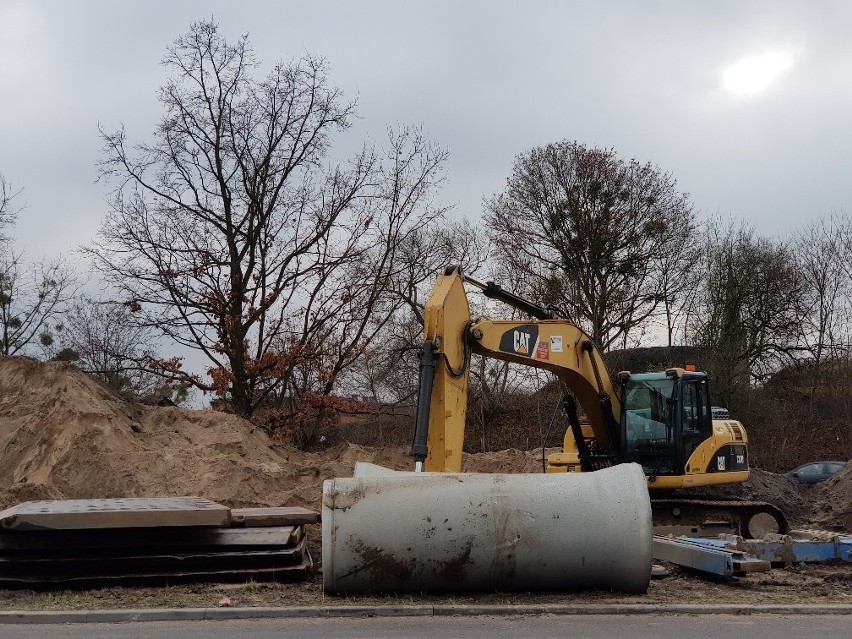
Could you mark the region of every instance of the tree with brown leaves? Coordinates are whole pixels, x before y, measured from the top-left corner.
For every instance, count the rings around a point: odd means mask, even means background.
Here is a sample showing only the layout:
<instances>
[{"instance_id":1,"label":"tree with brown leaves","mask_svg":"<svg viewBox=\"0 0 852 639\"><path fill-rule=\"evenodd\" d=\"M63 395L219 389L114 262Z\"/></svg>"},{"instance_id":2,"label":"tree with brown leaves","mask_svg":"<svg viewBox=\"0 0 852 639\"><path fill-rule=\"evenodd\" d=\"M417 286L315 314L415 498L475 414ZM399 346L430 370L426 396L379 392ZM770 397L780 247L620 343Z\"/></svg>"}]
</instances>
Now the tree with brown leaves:
<instances>
[{"instance_id":1,"label":"tree with brown leaves","mask_svg":"<svg viewBox=\"0 0 852 639\"><path fill-rule=\"evenodd\" d=\"M134 323L157 328L166 338L203 354L209 364L209 379L183 372L178 362L163 362L162 372L219 394L235 413L249 417L261 406L289 404L329 395L337 379L373 341L403 302L388 293L396 270L397 251L409 235L440 222L445 210L433 202L436 187L442 180L446 153L414 128L391 133L385 152L365 145L348 163L336 164L328 159L333 136L349 127L356 107L328 82L325 62L312 57L277 64L262 78L255 77L259 67L246 37L230 44L211 21L196 24L170 48L164 62L170 77L159 93L165 113L150 143L128 147L125 131L104 132L103 176L115 185L112 206L95 244L87 250L98 269L134 312Z\"/></svg>"}]
</instances>

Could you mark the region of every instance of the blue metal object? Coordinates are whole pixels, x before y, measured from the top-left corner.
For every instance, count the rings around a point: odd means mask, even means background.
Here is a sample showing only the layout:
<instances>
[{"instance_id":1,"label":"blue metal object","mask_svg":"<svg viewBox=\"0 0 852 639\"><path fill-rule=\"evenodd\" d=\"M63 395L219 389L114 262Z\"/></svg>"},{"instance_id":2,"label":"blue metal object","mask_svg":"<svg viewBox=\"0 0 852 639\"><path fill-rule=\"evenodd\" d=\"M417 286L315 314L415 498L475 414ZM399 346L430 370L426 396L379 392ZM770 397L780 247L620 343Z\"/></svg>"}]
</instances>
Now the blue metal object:
<instances>
[{"instance_id":1,"label":"blue metal object","mask_svg":"<svg viewBox=\"0 0 852 639\"><path fill-rule=\"evenodd\" d=\"M744 552L728 548L717 540L698 538L677 537L654 535L653 544L653 558L666 561L707 573L729 578L753 572L767 572L772 567L769 561L750 556Z\"/></svg>"},{"instance_id":2,"label":"blue metal object","mask_svg":"<svg viewBox=\"0 0 852 639\"><path fill-rule=\"evenodd\" d=\"M730 536L718 541L726 548L736 549L772 563L788 565L804 562L811 563L838 560L852 562L852 536L836 534L820 531L791 531L790 535L776 536L761 540L744 539L740 537Z\"/></svg>"},{"instance_id":3,"label":"blue metal object","mask_svg":"<svg viewBox=\"0 0 852 639\"><path fill-rule=\"evenodd\" d=\"M654 535L653 555L655 559L671 562L700 571L728 578L751 572L768 571L772 564L783 565L805 562L809 563L839 560L852 562L852 536L822 531L791 531L789 535L775 535L763 540L745 539L739 536L727 535L717 539Z\"/></svg>"}]
</instances>

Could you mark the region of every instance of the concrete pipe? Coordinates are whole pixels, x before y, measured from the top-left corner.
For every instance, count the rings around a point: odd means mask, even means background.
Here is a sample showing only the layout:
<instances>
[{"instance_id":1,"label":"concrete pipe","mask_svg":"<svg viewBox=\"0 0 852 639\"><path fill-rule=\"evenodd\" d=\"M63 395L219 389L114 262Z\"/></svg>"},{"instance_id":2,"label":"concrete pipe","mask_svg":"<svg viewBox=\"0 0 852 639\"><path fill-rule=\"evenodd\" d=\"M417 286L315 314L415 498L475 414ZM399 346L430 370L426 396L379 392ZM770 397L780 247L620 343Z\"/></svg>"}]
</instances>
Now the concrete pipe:
<instances>
[{"instance_id":1,"label":"concrete pipe","mask_svg":"<svg viewBox=\"0 0 852 639\"><path fill-rule=\"evenodd\" d=\"M327 480L323 483L322 534L323 583L327 593L464 591L479 590L506 591L600 589L643 594L649 585L652 557L652 518L645 477L639 464L624 464L592 473L537 474L399 473L370 465L359 465L356 477Z\"/></svg>"}]
</instances>

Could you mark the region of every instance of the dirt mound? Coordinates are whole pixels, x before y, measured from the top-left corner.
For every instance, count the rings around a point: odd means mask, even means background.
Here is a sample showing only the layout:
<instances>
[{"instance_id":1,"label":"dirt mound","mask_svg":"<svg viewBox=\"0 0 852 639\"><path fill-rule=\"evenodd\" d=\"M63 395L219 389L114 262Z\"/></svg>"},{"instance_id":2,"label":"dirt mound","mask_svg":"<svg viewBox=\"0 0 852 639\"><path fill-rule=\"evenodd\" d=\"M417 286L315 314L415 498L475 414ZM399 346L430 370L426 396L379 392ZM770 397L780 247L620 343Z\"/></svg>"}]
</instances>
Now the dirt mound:
<instances>
[{"instance_id":1,"label":"dirt mound","mask_svg":"<svg viewBox=\"0 0 852 639\"><path fill-rule=\"evenodd\" d=\"M829 480L819 485L814 489L817 497L815 501L816 505L812 521L822 527L848 531L852 531L852 462L849 462Z\"/></svg>"},{"instance_id":2,"label":"dirt mound","mask_svg":"<svg viewBox=\"0 0 852 639\"><path fill-rule=\"evenodd\" d=\"M0 508L33 499L55 499L198 495L235 507L287 505L320 506L322 480L336 476L351 476L356 461L366 461L397 469L410 469L412 463L404 447L373 449L344 443L322 453L307 453L273 443L266 434L239 417L211 411L149 406L129 402L67 363L44 363L21 358L0 358ZM518 450L467 456L466 470L484 472L534 472L537 468L531 454Z\"/></svg>"},{"instance_id":3,"label":"dirt mound","mask_svg":"<svg viewBox=\"0 0 852 639\"><path fill-rule=\"evenodd\" d=\"M200 495L235 505L266 505L286 499L286 487L279 479L287 474L280 457L270 448L268 438L242 419L216 412L142 406L122 400L110 390L68 364L46 364L19 358L0 358L0 502L6 505L27 498L72 498L136 496Z\"/></svg>"}]
</instances>

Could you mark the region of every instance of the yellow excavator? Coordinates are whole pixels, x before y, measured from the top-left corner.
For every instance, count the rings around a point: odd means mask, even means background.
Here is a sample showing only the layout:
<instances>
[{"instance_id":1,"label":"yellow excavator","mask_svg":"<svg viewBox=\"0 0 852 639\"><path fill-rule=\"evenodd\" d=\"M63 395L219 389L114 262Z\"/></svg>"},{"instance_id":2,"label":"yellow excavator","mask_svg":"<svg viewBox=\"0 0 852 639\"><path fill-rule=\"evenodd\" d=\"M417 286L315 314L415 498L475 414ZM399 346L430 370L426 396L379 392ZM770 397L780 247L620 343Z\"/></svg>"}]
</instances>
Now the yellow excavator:
<instances>
[{"instance_id":1,"label":"yellow excavator","mask_svg":"<svg viewBox=\"0 0 852 639\"><path fill-rule=\"evenodd\" d=\"M748 437L741 423L731 419L713 419L707 374L678 367L659 372L633 374L626 370L617 374L618 391L593 340L573 323L555 316L554 312L499 287L493 282L483 283L462 274L458 267L450 267L439 277L425 306L425 338L421 358L420 390L412 455L419 470L445 472L460 472L467 400L468 366L471 353L552 371L564 389L563 406L570 426L565 433L562 452L549 455L546 472L587 472L627 462L640 463L646 475L649 490L662 496L652 498L655 529L659 532L705 536L727 533L759 538L768 533L786 533L788 526L784 513L769 503L706 497L675 497L674 490L746 482L749 477ZM497 299L532 317L534 321L471 319L464 282L477 286L489 298ZM585 414L584 424L578 417L577 402Z\"/></svg>"},{"instance_id":2,"label":"yellow excavator","mask_svg":"<svg viewBox=\"0 0 852 639\"><path fill-rule=\"evenodd\" d=\"M567 589L588 587L643 593L649 584L653 532L700 535L736 532L750 538L787 531L783 513L770 504L726 499L713 496L681 496L672 491L743 482L749 478L748 439L742 424L732 419L713 419L706 374L677 367L654 373L618 373L617 390L593 341L573 323L490 282L484 283L463 275L459 267L450 267L439 277L425 305L415 432L411 455L415 461L414 472L396 472L368 464L357 464L353 478L328 479L323 486L323 581L326 592ZM545 474L478 474L461 472L471 354L513 362L552 371L564 389L562 401L568 423L562 451L548 456ZM527 321L471 319L465 282L531 317Z\"/></svg>"}]
</instances>

